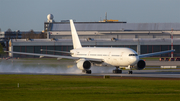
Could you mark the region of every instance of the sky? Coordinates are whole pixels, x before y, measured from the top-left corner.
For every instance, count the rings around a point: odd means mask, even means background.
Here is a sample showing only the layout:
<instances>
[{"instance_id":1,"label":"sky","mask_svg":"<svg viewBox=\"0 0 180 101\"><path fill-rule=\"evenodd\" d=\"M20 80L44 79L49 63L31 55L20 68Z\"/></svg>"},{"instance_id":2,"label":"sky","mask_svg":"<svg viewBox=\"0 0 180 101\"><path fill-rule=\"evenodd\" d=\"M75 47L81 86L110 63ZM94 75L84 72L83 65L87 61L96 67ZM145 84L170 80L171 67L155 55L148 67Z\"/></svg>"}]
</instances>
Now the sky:
<instances>
[{"instance_id":1,"label":"sky","mask_svg":"<svg viewBox=\"0 0 180 101\"><path fill-rule=\"evenodd\" d=\"M105 12L107 12L108 17L106 18L111 19L113 19L121 21L126 21L129 23L180 23L180 0L0 0L0 27L1 31L6 31L10 28L13 31L19 30L22 31L29 31L32 29L35 31L40 31L44 30L44 24L47 20L47 15L49 14L53 14L55 22L59 22L62 20L66 20L73 19L77 21L78 22L92 22L99 21L103 19L105 19Z\"/></svg>"}]
</instances>

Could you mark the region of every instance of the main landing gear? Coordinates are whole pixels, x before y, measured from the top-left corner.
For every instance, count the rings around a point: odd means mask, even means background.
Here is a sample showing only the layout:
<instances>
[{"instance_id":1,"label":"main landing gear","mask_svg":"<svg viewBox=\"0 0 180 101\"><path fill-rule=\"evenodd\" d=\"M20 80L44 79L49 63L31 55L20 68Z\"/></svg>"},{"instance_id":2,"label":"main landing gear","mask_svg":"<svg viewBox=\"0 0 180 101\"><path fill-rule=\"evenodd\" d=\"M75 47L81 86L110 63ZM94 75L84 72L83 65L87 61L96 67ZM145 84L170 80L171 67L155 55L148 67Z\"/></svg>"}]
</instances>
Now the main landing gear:
<instances>
[{"instance_id":1,"label":"main landing gear","mask_svg":"<svg viewBox=\"0 0 180 101\"><path fill-rule=\"evenodd\" d=\"M116 69L113 70L113 73L117 73L115 74L120 73L118 74L122 73L122 70L118 68L120 67L116 66Z\"/></svg>"},{"instance_id":2,"label":"main landing gear","mask_svg":"<svg viewBox=\"0 0 180 101\"><path fill-rule=\"evenodd\" d=\"M132 70L133 66L127 66L131 69L128 71L128 74L133 74L133 71Z\"/></svg>"},{"instance_id":3,"label":"main landing gear","mask_svg":"<svg viewBox=\"0 0 180 101\"><path fill-rule=\"evenodd\" d=\"M89 74L91 74L91 70L82 70L82 73Z\"/></svg>"},{"instance_id":4,"label":"main landing gear","mask_svg":"<svg viewBox=\"0 0 180 101\"><path fill-rule=\"evenodd\" d=\"M134 72L132 71L128 71L128 74L132 74Z\"/></svg>"}]
</instances>

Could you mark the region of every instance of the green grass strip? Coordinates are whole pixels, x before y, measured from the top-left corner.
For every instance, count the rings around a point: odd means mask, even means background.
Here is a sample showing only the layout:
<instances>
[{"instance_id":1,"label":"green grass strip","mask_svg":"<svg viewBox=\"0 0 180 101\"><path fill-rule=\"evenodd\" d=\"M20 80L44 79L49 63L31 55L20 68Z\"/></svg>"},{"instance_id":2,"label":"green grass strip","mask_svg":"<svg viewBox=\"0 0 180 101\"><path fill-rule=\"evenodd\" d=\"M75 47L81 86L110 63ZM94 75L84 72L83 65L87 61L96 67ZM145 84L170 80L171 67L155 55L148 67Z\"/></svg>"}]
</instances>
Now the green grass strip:
<instances>
[{"instance_id":1,"label":"green grass strip","mask_svg":"<svg viewBox=\"0 0 180 101\"><path fill-rule=\"evenodd\" d=\"M130 101L128 100L139 101L180 101L180 79L167 79L137 78L115 77L111 77L108 79L103 79L103 77L85 76L70 76L50 75L0 75L0 101L36 101L34 100L43 101L54 101L52 100L59 101L93 101L91 100L100 101ZM19 87L17 86L19 82Z\"/></svg>"}]
</instances>

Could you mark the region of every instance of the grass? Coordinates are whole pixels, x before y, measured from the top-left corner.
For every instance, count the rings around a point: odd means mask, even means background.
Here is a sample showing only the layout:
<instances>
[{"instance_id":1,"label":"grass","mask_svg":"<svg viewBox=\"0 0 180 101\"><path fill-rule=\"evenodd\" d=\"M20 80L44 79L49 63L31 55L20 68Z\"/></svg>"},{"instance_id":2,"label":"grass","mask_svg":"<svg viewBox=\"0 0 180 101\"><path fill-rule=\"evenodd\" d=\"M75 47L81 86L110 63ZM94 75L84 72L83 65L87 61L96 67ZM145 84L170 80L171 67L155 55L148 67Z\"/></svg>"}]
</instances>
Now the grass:
<instances>
[{"instance_id":1,"label":"grass","mask_svg":"<svg viewBox=\"0 0 180 101\"><path fill-rule=\"evenodd\" d=\"M94 100L97 101L101 100L106 101L127 101L131 100L136 101L157 101L161 100L166 101L172 100L173 101L179 101L180 99L180 88L179 83L180 85L180 79L168 79L136 78L114 77L110 77L110 79L103 79L103 77L83 76L71 76L49 75L0 75L0 101L11 101L15 100L22 101L32 101L36 100L41 101L50 101L54 100L61 101L90 101ZM19 83L19 88L17 87L17 83Z\"/></svg>"}]
</instances>

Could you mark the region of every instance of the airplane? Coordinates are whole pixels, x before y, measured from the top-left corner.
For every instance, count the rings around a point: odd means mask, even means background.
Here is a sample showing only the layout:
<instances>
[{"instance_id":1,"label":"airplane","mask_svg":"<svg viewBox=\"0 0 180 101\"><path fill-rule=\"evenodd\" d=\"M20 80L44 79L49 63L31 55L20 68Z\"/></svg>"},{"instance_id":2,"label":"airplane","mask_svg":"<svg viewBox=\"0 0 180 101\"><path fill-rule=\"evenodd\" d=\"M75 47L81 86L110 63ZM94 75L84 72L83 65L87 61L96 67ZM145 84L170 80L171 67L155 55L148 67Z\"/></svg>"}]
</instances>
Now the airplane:
<instances>
[{"instance_id":1,"label":"airplane","mask_svg":"<svg viewBox=\"0 0 180 101\"><path fill-rule=\"evenodd\" d=\"M46 54L41 54L31 53L21 52L5 51L7 52L16 54L33 55L43 57L53 57L61 59L62 58L78 60L76 61L77 65L77 68L81 69L83 73L90 74L91 74L91 70L90 69L92 65L99 66L112 66L116 67L113 71L113 73L122 73L122 71L119 67L125 66L123 67L128 67L129 71L128 73L130 74L134 73L132 71L133 68L139 70L140 70L144 69L146 65L145 61L140 58L163 54L173 52L176 50L170 50L152 53L139 55L138 56L137 52L132 49L123 47L116 48L110 47L82 47L81 43L78 36L74 23L72 19L70 19L71 35L72 33L73 49L69 51L71 52L59 51L55 51L54 49L55 52L58 52L70 54L71 56L54 55ZM46 50L43 50L40 51L45 51ZM51 51L53 51L54 50L48 50Z\"/></svg>"}]
</instances>

